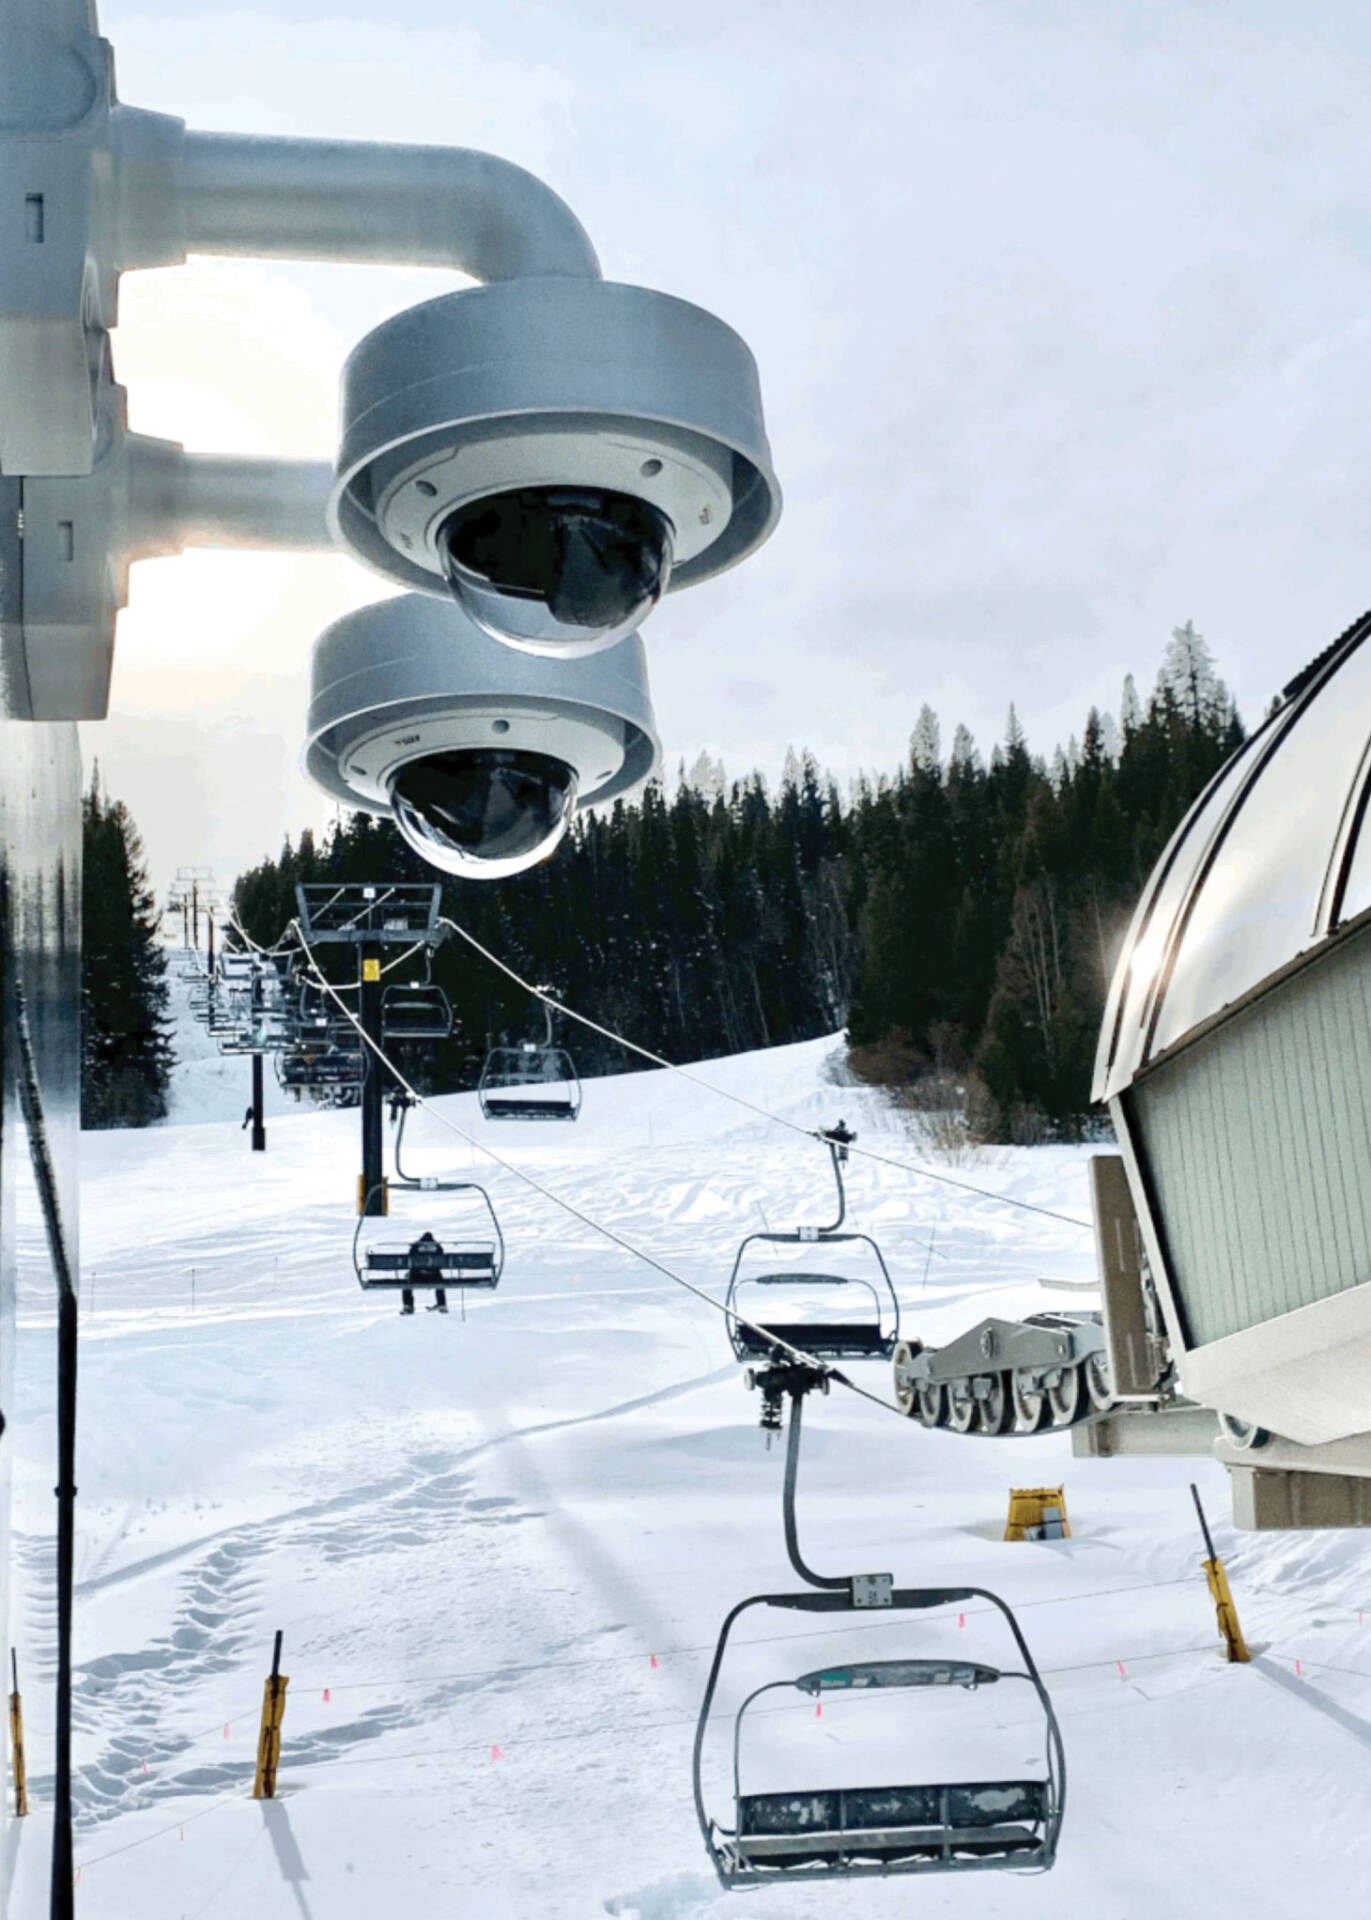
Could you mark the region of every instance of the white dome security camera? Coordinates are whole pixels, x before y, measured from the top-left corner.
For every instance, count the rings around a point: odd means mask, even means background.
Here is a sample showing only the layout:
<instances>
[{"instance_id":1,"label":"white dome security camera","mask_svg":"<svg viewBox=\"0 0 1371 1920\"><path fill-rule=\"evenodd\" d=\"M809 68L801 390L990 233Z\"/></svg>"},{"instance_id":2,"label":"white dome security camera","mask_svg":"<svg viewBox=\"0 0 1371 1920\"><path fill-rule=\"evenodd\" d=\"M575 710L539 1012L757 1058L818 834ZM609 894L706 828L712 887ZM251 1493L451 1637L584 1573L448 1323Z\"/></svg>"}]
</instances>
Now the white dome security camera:
<instances>
[{"instance_id":1,"label":"white dome security camera","mask_svg":"<svg viewBox=\"0 0 1371 1920\"><path fill-rule=\"evenodd\" d=\"M407 594L361 609L331 624L315 644L304 765L316 785L346 805L393 817L408 843L429 863L464 878L496 879L527 869L555 851L577 807L620 796L650 776L661 760L641 640L632 634L586 659L540 660L502 645L445 601Z\"/></svg>"},{"instance_id":2,"label":"white dome security camera","mask_svg":"<svg viewBox=\"0 0 1371 1920\"><path fill-rule=\"evenodd\" d=\"M591 278L528 276L461 291L404 311L375 329L348 358L343 381L343 434L329 523L356 556L403 585L453 597L478 625L502 641L536 652L576 655L612 646L641 623L662 595L724 570L763 542L779 517L780 495L771 467L755 364L740 336L705 311L675 297Z\"/></svg>"}]
</instances>

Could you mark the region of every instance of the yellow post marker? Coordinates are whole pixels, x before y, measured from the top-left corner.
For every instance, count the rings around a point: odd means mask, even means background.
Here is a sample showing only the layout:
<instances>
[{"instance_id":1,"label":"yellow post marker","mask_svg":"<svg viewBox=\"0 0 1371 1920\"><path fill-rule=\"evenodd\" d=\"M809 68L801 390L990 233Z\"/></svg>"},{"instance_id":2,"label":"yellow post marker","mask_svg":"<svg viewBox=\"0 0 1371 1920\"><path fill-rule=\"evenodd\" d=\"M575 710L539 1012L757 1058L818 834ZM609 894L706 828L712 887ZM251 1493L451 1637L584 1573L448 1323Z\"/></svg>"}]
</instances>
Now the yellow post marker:
<instances>
[{"instance_id":1,"label":"yellow post marker","mask_svg":"<svg viewBox=\"0 0 1371 1920\"><path fill-rule=\"evenodd\" d=\"M22 1715L22 1703L18 1685L16 1652L11 1649L13 1689L9 1697L9 1715L12 1771L14 1791L14 1812L16 1816L25 1816L29 1813Z\"/></svg>"},{"instance_id":2,"label":"yellow post marker","mask_svg":"<svg viewBox=\"0 0 1371 1920\"><path fill-rule=\"evenodd\" d=\"M1209 1590L1215 1604L1219 1632L1224 1641L1228 1662L1247 1663L1251 1657L1243 1636L1223 1564L1216 1554L1196 1485L1191 1483L1191 1490L1208 1555L1203 1564Z\"/></svg>"},{"instance_id":3,"label":"yellow post marker","mask_svg":"<svg viewBox=\"0 0 1371 1920\"><path fill-rule=\"evenodd\" d=\"M360 1216L366 1212L367 1191L365 1174L359 1174L357 1185L357 1211ZM381 1182L381 1199L380 1216L388 1216L389 1180L384 1177Z\"/></svg>"},{"instance_id":4,"label":"yellow post marker","mask_svg":"<svg viewBox=\"0 0 1371 1920\"><path fill-rule=\"evenodd\" d=\"M362 980L367 983L375 983L380 981L382 975L380 958L363 958L362 965Z\"/></svg>"},{"instance_id":5,"label":"yellow post marker","mask_svg":"<svg viewBox=\"0 0 1371 1920\"><path fill-rule=\"evenodd\" d=\"M286 1690L290 1681L279 1672L282 1643L282 1630L276 1630L272 1669L265 1686L253 1795L258 1800L275 1798L276 1776L280 1758Z\"/></svg>"},{"instance_id":6,"label":"yellow post marker","mask_svg":"<svg viewBox=\"0 0 1371 1920\"><path fill-rule=\"evenodd\" d=\"M1071 1537L1064 1497L1064 1485L1051 1488L1011 1489L1009 1511L1004 1537L1006 1541L1045 1540Z\"/></svg>"}]
</instances>

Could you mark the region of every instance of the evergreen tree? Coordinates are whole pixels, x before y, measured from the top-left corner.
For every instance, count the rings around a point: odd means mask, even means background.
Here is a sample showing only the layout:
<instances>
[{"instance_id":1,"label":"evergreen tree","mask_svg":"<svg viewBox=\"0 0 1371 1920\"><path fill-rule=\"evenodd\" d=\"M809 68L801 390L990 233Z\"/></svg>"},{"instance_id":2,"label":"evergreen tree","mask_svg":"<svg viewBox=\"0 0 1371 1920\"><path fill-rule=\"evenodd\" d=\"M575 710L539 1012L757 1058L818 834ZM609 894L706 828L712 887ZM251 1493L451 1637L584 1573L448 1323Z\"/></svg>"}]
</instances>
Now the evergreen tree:
<instances>
[{"instance_id":1,"label":"evergreen tree","mask_svg":"<svg viewBox=\"0 0 1371 1920\"><path fill-rule=\"evenodd\" d=\"M980 1131L993 1138L1070 1136L1088 1122L1092 1056L1113 960L1140 886L1189 802L1242 739L1241 726L1198 633L1178 628L1147 710L1125 681L1119 727L1095 710L1049 767L1033 757L1014 708L987 768L963 726L943 766L937 717L927 705L918 713L906 762L895 774L854 780L844 801L808 752L789 749L774 795L759 772L727 783L721 762L702 752L668 795L655 783L635 802L578 816L554 859L497 885L445 880L443 908L497 954L603 1025L680 1061L780 1044L847 1027L859 1069L893 1085L947 1067L974 1071ZM249 933L271 943L295 914L296 881L434 880L388 820L345 815L318 846L308 835L239 879L235 904ZM540 1034L543 1016L518 989L453 940L436 955L433 975L452 999L458 1027L443 1047L416 1049L408 1065L428 1092L473 1085L488 1044ZM618 1072L638 1064L611 1041L579 1030L565 1034L583 1073Z\"/></svg>"},{"instance_id":2,"label":"evergreen tree","mask_svg":"<svg viewBox=\"0 0 1371 1920\"><path fill-rule=\"evenodd\" d=\"M102 794L97 766L83 803L81 1124L88 1128L143 1126L164 1118L173 1053L170 1041L165 956L157 938L160 920L149 884L141 840L125 805Z\"/></svg>"}]
</instances>

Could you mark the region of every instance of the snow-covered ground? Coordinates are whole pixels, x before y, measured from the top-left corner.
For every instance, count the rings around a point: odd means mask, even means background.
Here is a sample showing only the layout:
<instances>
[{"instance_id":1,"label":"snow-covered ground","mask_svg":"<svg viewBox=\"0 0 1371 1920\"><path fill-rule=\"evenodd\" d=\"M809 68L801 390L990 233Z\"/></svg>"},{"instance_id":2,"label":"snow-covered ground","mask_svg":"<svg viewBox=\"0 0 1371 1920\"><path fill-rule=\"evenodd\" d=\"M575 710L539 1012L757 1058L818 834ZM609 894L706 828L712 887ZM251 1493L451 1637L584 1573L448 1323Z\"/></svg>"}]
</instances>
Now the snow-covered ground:
<instances>
[{"instance_id":1,"label":"snow-covered ground","mask_svg":"<svg viewBox=\"0 0 1371 1920\"><path fill-rule=\"evenodd\" d=\"M690 1799L693 1720L722 1615L745 1594L792 1586L780 1526L781 1447L767 1451L715 1313L497 1168L488 1174L510 1251L501 1289L444 1319L359 1294L350 1267L358 1125L351 1112L275 1117L265 1157L248 1152L236 1091L229 1120L86 1137L77 1678L80 1910L92 1920L218 1920L223 1917L715 1920L742 1898L751 1917L1090 1914L1109 1920L1362 1914L1371 1847L1371 1588L1361 1535L1234 1536L1222 1470L1207 1461L1074 1461L1064 1437L996 1442L930 1434L842 1391L809 1401L801 1485L802 1544L821 1569L893 1571L901 1582L989 1585L1015 1604L1052 1689L1066 1738L1070 1783L1059 1865L1046 1877L930 1878L724 1895L707 1867ZM543 1182L718 1296L745 1231L826 1216L830 1194L823 1152L669 1075L590 1082L578 1127L484 1127L465 1095L439 1106ZM856 1160L851 1214L884 1244L911 1332L936 1341L982 1316L1064 1302L1037 1281L1091 1276L1088 1233ZM25 1675L37 1800L47 1771L50 1463L41 1397L52 1358L47 1299L36 1286L22 1306L19 1515L26 1582L13 1624ZM751 1615L729 1691L861 1653L930 1650L1005 1657L985 1613L811 1630L797 1615ZM833 1083L834 1042L709 1064L701 1073L809 1126L845 1116L866 1143L911 1160L918 1150L874 1095ZM795 1695L758 1736L759 1785L875 1784L854 1717ZM1083 1149L989 1153L952 1174L1072 1214L1087 1213ZM1234 1669L1222 1662L1186 1483L1204 1490L1256 1660ZM263 1676L280 1626L290 1681L279 1801L249 1799ZM1064 1481L1074 1538L1050 1545L1002 1542L1008 1487ZM1041 1744L1023 1701L1001 1687L974 1703L1000 1771L1030 1770ZM46 1828L40 1812L16 1830L20 1920L45 1913ZM427 1116L414 1123L414 1162L432 1172L476 1172L480 1159ZM717 1811L728 1812L724 1725L709 1765ZM394 1216L442 1232L441 1195ZM937 1778L937 1754L893 1763L909 1778ZM210 1111L205 1072L177 1111ZM862 1383L888 1394L888 1369L857 1366Z\"/></svg>"}]
</instances>

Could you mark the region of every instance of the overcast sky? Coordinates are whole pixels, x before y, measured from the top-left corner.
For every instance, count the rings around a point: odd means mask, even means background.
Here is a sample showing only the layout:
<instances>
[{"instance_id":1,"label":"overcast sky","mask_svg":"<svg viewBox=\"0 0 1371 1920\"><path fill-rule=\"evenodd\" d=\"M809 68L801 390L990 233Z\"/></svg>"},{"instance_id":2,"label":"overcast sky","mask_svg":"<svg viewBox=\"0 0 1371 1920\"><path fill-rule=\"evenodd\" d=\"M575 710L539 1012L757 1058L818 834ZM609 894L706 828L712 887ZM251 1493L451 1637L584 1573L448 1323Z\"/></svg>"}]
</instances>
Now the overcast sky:
<instances>
[{"instance_id":1,"label":"overcast sky","mask_svg":"<svg viewBox=\"0 0 1371 1920\"><path fill-rule=\"evenodd\" d=\"M1035 750L1048 754L1094 703L1116 710L1125 671L1150 684L1171 627L1192 617L1250 720L1285 679L1371 601L1371 114L1371 17L1362 6L872 0L860 7L743 0L707 10L565 0L464 9L450 0L286 0L249 9L136 8L105 2L123 98L208 129L414 140L486 147L539 172L571 202L595 241L607 276L687 296L735 325L757 355L786 512L769 545L733 573L667 601L645 630L668 767L706 747L736 775L806 744L840 776L897 765L923 701L990 749L1013 699ZM111 720L85 729L85 747L142 826L160 888L178 864L211 861L226 879L326 813L296 770L311 640L328 618L385 590L344 559L200 555L138 566L119 638ZM135 427L200 448L332 457L338 370L351 343L389 312L455 283L443 275L205 260L124 280L114 359Z\"/></svg>"}]
</instances>

